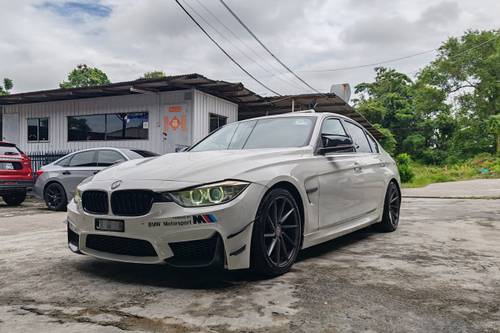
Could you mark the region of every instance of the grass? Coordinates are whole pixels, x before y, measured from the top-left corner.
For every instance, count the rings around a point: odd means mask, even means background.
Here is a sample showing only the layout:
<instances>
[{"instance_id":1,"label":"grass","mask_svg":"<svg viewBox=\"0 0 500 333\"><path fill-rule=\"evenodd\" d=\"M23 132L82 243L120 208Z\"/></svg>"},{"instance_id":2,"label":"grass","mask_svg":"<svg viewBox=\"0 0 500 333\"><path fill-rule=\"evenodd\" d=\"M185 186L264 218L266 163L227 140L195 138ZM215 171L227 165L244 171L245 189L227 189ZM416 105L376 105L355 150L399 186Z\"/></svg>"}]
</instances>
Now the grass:
<instances>
[{"instance_id":1,"label":"grass","mask_svg":"<svg viewBox=\"0 0 500 333\"><path fill-rule=\"evenodd\" d=\"M448 166L424 165L413 163L411 164L411 168L415 175L411 181L403 184L403 187L411 188L414 187L422 187L427 185L433 183L486 178L500 178L500 156L496 157L488 154L481 154L474 158L458 164Z\"/></svg>"}]
</instances>

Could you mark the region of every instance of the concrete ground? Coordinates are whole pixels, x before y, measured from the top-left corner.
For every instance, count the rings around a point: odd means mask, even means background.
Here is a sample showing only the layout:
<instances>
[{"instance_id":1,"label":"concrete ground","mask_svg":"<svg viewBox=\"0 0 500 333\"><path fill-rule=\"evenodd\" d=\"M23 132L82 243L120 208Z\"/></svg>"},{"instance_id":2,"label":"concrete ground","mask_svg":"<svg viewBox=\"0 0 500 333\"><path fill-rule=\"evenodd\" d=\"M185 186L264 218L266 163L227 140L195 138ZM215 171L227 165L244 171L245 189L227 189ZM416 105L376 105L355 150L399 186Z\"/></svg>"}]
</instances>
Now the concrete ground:
<instances>
[{"instance_id":1,"label":"concrete ground","mask_svg":"<svg viewBox=\"0 0 500 333\"><path fill-rule=\"evenodd\" d=\"M500 199L500 179L476 179L474 180L452 182L436 183L420 188L411 188L403 189L403 195L407 197L436 198L491 198Z\"/></svg>"},{"instance_id":2,"label":"concrete ground","mask_svg":"<svg viewBox=\"0 0 500 333\"><path fill-rule=\"evenodd\" d=\"M431 199L407 198L403 203L400 228L395 232L383 234L366 229L305 251L289 274L270 280L261 280L245 271L224 273L205 270L177 270L163 266L132 265L102 261L70 253L66 246L64 213L49 213L32 201L17 209L0 207L0 332L118 332L122 331L185 332L469 332L500 332L500 200Z\"/></svg>"}]
</instances>

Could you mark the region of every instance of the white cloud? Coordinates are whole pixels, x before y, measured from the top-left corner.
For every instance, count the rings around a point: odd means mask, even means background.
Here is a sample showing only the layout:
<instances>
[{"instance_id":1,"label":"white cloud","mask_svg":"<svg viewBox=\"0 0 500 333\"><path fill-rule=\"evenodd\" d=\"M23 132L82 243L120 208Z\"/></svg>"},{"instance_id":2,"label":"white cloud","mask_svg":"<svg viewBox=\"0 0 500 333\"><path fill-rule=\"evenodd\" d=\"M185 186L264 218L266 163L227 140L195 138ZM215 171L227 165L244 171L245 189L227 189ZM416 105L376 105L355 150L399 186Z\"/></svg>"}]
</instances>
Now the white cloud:
<instances>
[{"instance_id":1,"label":"white cloud","mask_svg":"<svg viewBox=\"0 0 500 333\"><path fill-rule=\"evenodd\" d=\"M170 74L198 72L212 78L241 81L250 88L262 94L265 90L243 74L205 37L172 0L99 0L71 1L83 4L82 12L66 1L28 0L7 1L0 0L0 20L4 30L0 37L0 76L13 78L16 92L55 88L76 64L85 63L103 69L113 81L132 80L149 70L161 69ZM305 2L300 0L263 1L225 0L269 47L286 63L296 70L340 67L368 63L418 52L436 47L449 36L458 36L467 29L488 29L499 28L496 13L500 12L500 2L493 0L483 0L481 6L467 0L432 2L428 1L342 0L334 1L318 0ZM224 22L247 45L251 45L258 54L251 52L221 26L194 0L185 0L229 38L230 43L207 28L245 67L279 92L286 93L307 92L306 88L288 75L272 77L257 65L248 60L247 56L256 59L270 71L281 70L224 9L217 0L199 0ZM367 68L329 73L300 73L315 87L326 91L332 83L347 82L354 84L372 79L373 71ZM401 71L414 71L432 59L432 55L425 55L392 64ZM239 53L234 45L245 50L246 56Z\"/></svg>"}]
</instances>

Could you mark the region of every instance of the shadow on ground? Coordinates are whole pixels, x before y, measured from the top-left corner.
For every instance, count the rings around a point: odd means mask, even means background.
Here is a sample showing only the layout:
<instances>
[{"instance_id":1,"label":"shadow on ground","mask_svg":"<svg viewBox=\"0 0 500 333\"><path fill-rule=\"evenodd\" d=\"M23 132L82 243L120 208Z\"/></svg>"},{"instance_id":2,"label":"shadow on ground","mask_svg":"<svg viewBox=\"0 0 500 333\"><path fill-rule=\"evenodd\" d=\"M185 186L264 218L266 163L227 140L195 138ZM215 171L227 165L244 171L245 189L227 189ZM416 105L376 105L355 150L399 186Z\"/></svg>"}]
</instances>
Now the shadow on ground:
<instances>
[{"instance_id":1,"label":"shadow on ground","mask_svg":"<svg viewBox=\"0 0 500 333\"><path fill-rule=\"evenodd\" d=\"M119 283L143 285L158 287L189 289L226 289L243 283L266 280L268 278L254 273L250 270L227 271L221 268L176 268L166 265L148 265L124 263L94 259L90 257L82 257L83 260L77 262L75 268L85 274ZM371 237L374 233L370 227L339 238L301 251L296 262L301 262L339 250Z\"/></svg>"}]
</instances>

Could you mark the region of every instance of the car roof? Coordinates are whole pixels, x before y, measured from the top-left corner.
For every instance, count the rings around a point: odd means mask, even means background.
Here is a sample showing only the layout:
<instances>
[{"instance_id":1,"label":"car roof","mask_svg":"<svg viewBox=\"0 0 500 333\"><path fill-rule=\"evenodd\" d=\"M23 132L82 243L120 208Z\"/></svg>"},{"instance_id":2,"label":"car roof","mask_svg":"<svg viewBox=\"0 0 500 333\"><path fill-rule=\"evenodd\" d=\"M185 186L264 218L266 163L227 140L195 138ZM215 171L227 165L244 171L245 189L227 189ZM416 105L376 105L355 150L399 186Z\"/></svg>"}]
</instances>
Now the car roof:
<instances>
[{"instance_id":1,"label":"car roof","mask_svg":"<svg viewBox=\"0 0 500 333\"><path fill-rule=\"evenodd\" d=\"M251 118L239 121L237 122L242 122L255 120L268 119L282 118L293 117L310 117L319 118L334 117L352 121L359 125L359 123L352 119L343 115L335 113L327 112L317 112L312 109L308 110L303 110L292 112L273 115L263 116L261 117Z\"/></svg>"}]
</instances>

